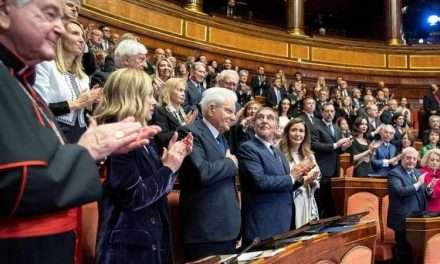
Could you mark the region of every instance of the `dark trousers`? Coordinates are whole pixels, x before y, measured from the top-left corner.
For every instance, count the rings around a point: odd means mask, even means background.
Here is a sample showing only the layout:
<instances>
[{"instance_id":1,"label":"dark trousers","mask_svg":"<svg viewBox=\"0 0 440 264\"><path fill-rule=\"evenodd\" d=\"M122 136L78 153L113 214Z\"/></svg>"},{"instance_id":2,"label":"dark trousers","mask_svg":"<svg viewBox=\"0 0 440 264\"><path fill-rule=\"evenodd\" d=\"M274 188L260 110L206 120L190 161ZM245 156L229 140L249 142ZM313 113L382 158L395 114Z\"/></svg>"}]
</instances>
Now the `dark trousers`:
<instances>
[{"instance_id":1,"label":"dark trousers","mask_svg":"<svg viewBox=\"0 0 440 264\"><path fill-rule=\"evenodd\" d=\"M396 243L394 249L393 257L396 264L411 264L412 262L412 258L411 249L407 241L406 236L406 231L396 231L395 229L395 239Z\"/></svg>"},{"instance_id":2,"label":"dark trousers","mask_svg":"<svg viewBox=\"0 0 440 264\"><path fill-rule=\"evenodd\" d=\"M214 242L206 243L195 243L185 244L184 247L185 261L192 261L196 260L210 256L215 255L234 254L236 251L236 241L235 240L231 241Z\"/></svg>"},{"instance_id":3,"label":"dark trousers","mask_svg":"<svg viewBox=\"0 0 440 264\"><path fill-rule=\"evenodd\" d=\"M332 217L336 215L336 212L333 199L331 192L331 177L323 177L321 180L320 184L320 188L316 191L315 195L318 207L320 218L325 218Z\"/></svg>"},{"instance_id":4,"label":"dark trousers","mask_svg":"<svg viewBox=\"0 0 440 264\"><path fill-rule=\"evenodd\" d=\"M23 264L74 264L75 235L73 231L47 236L43 236L27 238L9 239L0 239L0 263Z\"/></svg>"}]
</instances>

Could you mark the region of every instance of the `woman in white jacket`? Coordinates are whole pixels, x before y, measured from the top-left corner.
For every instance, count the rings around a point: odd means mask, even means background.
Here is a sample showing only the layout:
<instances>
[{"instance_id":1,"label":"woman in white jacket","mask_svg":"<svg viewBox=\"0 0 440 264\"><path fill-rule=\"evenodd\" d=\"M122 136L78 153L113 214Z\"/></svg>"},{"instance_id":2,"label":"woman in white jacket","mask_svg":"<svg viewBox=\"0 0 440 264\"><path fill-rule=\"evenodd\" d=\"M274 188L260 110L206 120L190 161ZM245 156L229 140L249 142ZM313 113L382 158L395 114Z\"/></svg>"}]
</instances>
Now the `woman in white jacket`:
<instances>
[{"instance_id":1,"label":"woman in white jacket","mask_svg":"<svg viewBox=\"0 0 440 264\"><path fill-rule=\"evenodd\" d=\"M304 122L301 118L295 118L288 122L284 129L282 138L280 144L280 148L289 162L291 170L303 177L303 185L294 191L293 195L293 199L295 207L295 224L296 228L300 227L310 221L319 219L318 209L314 195L315 191L319 188L319 178L321 174L310 146L310 132Z\"/></svg>"},{"instance_id":2,"label":"woman in white jacket","mask_svg":"<svg viewBox=\"0 0 440 264\"><path fill-rule=\"evenodd\" d=\"M42 98L49 106L68 143L76 143L86 129L85 109L95 103L101 95L101 89L97 88L92 90L89 89L89 79L82 69L82 56L85 44L84 37L84 32L79 22L72 20L64 22L66 33L56 42L56 55L55 60L42 62L36 66L36 80L34 86L35 89Z\"/></svg>"}]
</instances>

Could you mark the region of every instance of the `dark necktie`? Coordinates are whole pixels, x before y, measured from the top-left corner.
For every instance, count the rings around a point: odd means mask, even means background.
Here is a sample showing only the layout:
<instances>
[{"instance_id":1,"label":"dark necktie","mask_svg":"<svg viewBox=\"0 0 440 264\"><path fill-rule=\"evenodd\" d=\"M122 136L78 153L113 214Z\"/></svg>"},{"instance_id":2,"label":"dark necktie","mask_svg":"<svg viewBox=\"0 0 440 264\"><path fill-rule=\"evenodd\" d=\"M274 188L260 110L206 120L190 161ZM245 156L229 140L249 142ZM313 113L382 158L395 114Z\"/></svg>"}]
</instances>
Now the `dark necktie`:
<instances>
[{"instance_id":1,"label":"dark necktie","mask_svg":"<svg viewBox=\"0 0 440 264\"><path fill-rule=\"evenodd\" d=\"M414 171L411 171L408 173L412 182L412 184L416 183L417 181L416 175L415 175Z\"/></svg>"},{"instance_id":2,"label":"dark necktie","mask_svg":"<svg viewBox=\"0 0 440 264\"><path fill-rule=\"evenodd\" d=\"M216 139L220 149L223 154L224 155L225 155L227 147L225 140L223 136L224 135L218 135Z\"/></svg>"},{"instance_id":3,"label":"dark necktie","mask_svg":"<svg viewBox=\"0 0 440 264\"><path fill-rule=\"evenodd\" d=\"M277 153L276 149L272 144L270 147L272 154L278 162L282 163L281 160L281 159Z\"/></svg>"}]
</instances>

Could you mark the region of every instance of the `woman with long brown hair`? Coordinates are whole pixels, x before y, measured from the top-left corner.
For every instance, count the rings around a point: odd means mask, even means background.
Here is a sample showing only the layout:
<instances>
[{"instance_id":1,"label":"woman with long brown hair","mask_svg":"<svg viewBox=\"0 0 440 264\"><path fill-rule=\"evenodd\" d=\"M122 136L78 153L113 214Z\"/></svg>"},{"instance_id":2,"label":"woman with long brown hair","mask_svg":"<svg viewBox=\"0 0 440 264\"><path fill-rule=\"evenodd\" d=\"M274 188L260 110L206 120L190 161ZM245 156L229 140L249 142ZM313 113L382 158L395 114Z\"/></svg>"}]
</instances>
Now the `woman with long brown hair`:
<instances>
[{"instance_id":1,"label":"woman with long brown hair","mask_svg":"<svg viewBox=\"0 0 440 264\"><path fill-rule=\"evenodd\" d=\"M284 129L280 144L280 149L285 155L290 164L290 168L294 170L295 175L301 175L303 179L303 185L294 191L293 198L295 206L295 224L297 228L311 221L319 218L318 209L314 194L319 187L319 183L320 171L315 159L314 154L311 149L310 136L310 132L302 118L295 118L288 122Z\"/></svg>"}]
</instances>

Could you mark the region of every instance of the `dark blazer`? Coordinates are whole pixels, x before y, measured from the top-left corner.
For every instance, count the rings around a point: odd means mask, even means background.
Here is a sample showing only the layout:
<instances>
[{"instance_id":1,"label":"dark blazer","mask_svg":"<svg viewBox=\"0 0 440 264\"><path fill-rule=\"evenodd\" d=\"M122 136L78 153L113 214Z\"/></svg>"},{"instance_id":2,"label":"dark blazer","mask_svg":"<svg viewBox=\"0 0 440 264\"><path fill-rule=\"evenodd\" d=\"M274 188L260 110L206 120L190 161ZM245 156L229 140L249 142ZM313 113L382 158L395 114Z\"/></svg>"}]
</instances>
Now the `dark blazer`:
<instances>
[{"instance_id":1,"label":"dark blazer","mask_svg":"<svg viewBox=\"0 0 440 264\"><path fill-rule=\"evenodd\" d=\"M266 90L266 95L265 93L266 99L266 106L271 107L276 107L278 106L276 94L275 89L277 88L271 87ZM279 89L280 93L280 102L286 95L286 93L284 89L281 88Z\"/></svg>"},{"instance_id":2,"label":"dark blazer","mask_svg":"<svg viewBox=\"0 0 440 264\"><path fill-rule=\"evenodd\" d=\"M422 185L417 192L413 184L415 183L408 174L406 170L400 165L389 172L388 177L389 202L388 213L388 218L387 222L388 226L396 231L401 231L405 230L405 219L412 214L416 214L425 210L428 193L425 185ZM417 178L421 175L419 170L415 169L415 174Z\"/></svg>"},{"instance_id":3,"label":"dark blazer","mask_svg":"<svg viewBox=\"0 0 440 264\"><path fill-rule=\"evenodd\" d=\"M424 110L429 116L432 115L431 111L435 111L434 115L435 114L439 114L440 112L440 106L438 102L435 97L435 93L434 95L431 91L429 94L424 96L423 99L423 106Z\"/></svg>"},{"instance_id":4,"label":"dark blazer","mask_svg":"<svg viewBox=\"0 0 440 264\"><path fill-rule=\"evenodd\" d=\"M183 125L179 121L174 115L174 114L167 110L166 105L157 107L153 116L152 123L157 125L161 127L162 131L155 136L155 139L160 148L167 147L170 140L177 128Z\"/></svg>"},{"instance_id":5,"label":"dark blazer","mask_svg":"<svg viewBox=\"0 0 440 264\"><path fill-rule=\"evenodd\" d=\"M183 232L183 239L185 243L204 243L235 240L239 237L241 219L240 212L239 203L235 186L235 179L238 174L238 168L231 159L226 158L220 147L203 120L199 119L192 124L178 129L182 135L190 131L194 138L193 149L192 153L185 159L179 173L179 183L181 183L180 205L182 212L181 217Z\"/></svg>"},{"instance_id":6,"label":"dark blazer","mask_svg":"<svg viewBox=\"0 0 440 264\"><path fill-rule=\"evenodd\" d=\"M285 157L277 148L273 148L276 155L272 154L266 146L258 138L254 138L241 145L237 154L239 162L240 177L242 200L242 227L244 240L251 241L256 238L265 239L277 234L287 232L290 228L292 221L293 204L292 197L292 191L294 186L291 179L289 165ZM297 187L301 184L296 183Z\"/></svg>"},{"instance_id":7,"label":"dark blazer","mask_svg":"<svg viewBox=\"0 0 440 264\"><path fill-rule=\"evenodd\" d=\"M184 107L187 112L191 110L191 109L195 109L200 102L201 100L203 91L205 90L201 84L199 85L203 88L201 89L195 86L193 81L189 80L187 82L187 86L185 92L185 100Z\"/></svg>"},{"instance_id":8,"label":"dark blazer","mask_svg":"<svg viewBox=\"0 0 440 264\"><path fill-rule=\"evenodd\" d=\"M391 125L393 124L393 120L394 112L390 111L385 111L381 114L380 118L381 122L387 124L391 124Z\"/></svg>"},{"instance_id":9,"label":"dark blazer","mask_svg":"<svg viewBox=\"0 0 440 264\"><path fill-rule=\"evenodd\" d=\"M384 167L384 163L383 160L385 159L389 159L394 157L397 155L397 151L396 147L392 144L388 144L389 148L387 150L387 147L383 144L381 144L375 151L372 157L372 164L376 174L383 176L386 176L390 170L391 170L395 167L390 164L388 167Z\"/></svg>"},{"instance_id":10,"label":"dark blazer","mask_svg":"<svg viewBox=\"0 0 440 264\"><path fill-rule=\"evenodd\" d=\"M366 116L368 123L367 138L370 140L380 139L380 135L379 134L375 134L374 137L372 134L376 129L378 127L383 123L380 120L380 118L376 118L375 121L375 126L371 125L373 124L369 122L367 117Z\"/></svg>"},{"instance_id":11,"label":"dark blazer","mask_svg":"<svg viewBox=\"0 0 440 264\"><path fill-rule=\"evenodd\" d=\"M169 168L163 166L153 142L149 144L148 151L143 147L122 155L110 156L108 162L108 177L104 186L105 194L100 204L100 227L97 248L97 263L143 263L146 259L150 263L171 263L172 257L172 251L166 194L169 190L169 182L172 184L174 175Z\"/></svg>"},{"instance_id":12,"label":"dark blazer","mask_svg":"<svg viewBox=\"0 0 440 264\"><path fill-rule=\"evenodd\" d=\"M235 155L237 152L242 143L243 143L255 137L255 132L253 128L249 128L245 130L244 129L242 125L238 122L230 128L230 130L224 135L227 137L229 144L231 153Z\"/></svg>"},{"instance_id":13,"label":"dark blazer","mask_svg":"<svg viewBox=\"0 0 440 264\"><path fill-rule=\"evenodd\" d=\"M259 80L258 75L254 75L251 80L251 86L253 93L254 96L265 96L267 88L267 78L262 82L260 84Z\"/></svg>"},{"instance_id":14,"label":"dark blazer","mask_svg":"<svg viewBox=\"0 0 440 264\"><path fill-rule=\"evenodd\" d=\"M322 121L321 120L313 116L312 121L313 119L313 125L310 119L305 112L301 112L301 113L298 117L302 119L305 123L305 124L308 128L310 132L314 128L314 124L318 124Z\"/></svg>"},{"instance_id":15,"label":"dark blazer","mask_svg":"<svg viewBox=\"0 0 440 264\"><path fill-rule=\"evenodd\" d=\"M335 125L333 125L335 136L332 136L330 131L322 119L316 124L314 124L314 129L311 131L312 139L311 141L312 149L315 153L315 156L323 177L332 177L339 176L339 159L340 149L334 149L333 144L337 142L341 137L341 132L339 128Z\"/></svg>"}]
</instances>

